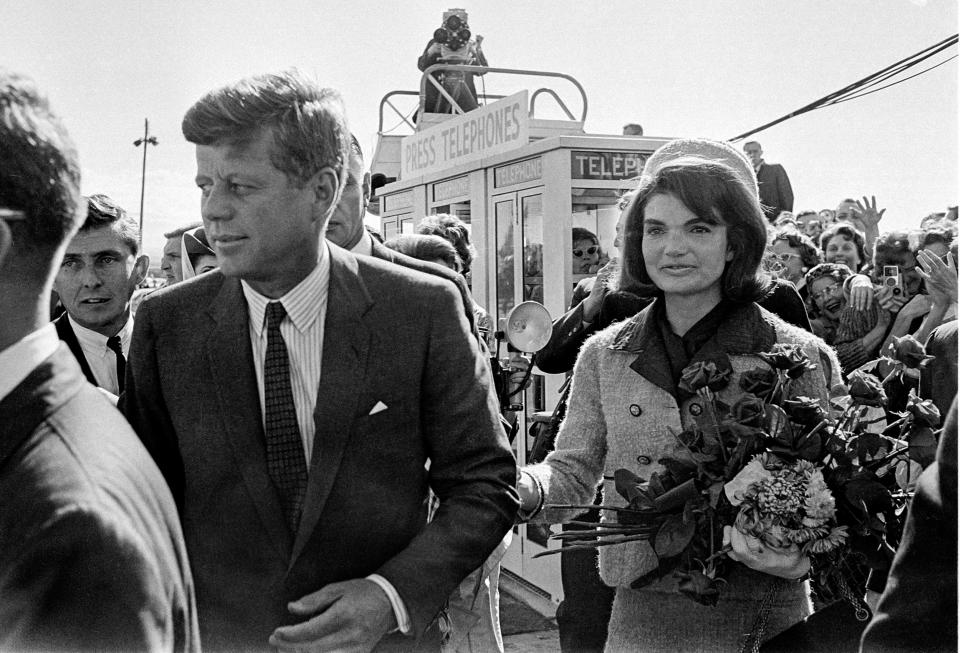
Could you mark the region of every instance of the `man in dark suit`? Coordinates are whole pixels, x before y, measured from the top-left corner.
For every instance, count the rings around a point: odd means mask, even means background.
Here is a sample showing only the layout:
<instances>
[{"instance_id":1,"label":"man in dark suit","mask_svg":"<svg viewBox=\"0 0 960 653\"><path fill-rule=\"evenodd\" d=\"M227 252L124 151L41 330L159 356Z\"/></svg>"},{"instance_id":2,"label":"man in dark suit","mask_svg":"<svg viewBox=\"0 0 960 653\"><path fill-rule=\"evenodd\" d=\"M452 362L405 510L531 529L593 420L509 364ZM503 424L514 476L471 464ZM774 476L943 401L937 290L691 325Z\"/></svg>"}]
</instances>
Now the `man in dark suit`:
<instances>
[{"instance_id":1,"label":"man in dark suit","mask_svg":"<svg viewBox=\"0 0 960 653\"><path fill-rule=\"evenodd\" d=\"M369 171L365 173L363 154L357 139L351 134L350 147L341 196L337 206L329 221L325 235L327 240L355 254L370 256L448 279L457 285L471 329L476 333L473 302L463 276L443 266L410 257L386 247L371 236L365 227L364 219L371 192Z\"/></svg>"},{"instance_id":2,"label":"man in dark suit","mask_svg":"<svg viewBox=\"0 0 960 653\"><path fill-rule=\"evenodd\" d=\"M64 249L83 220L85 206L79 195L79 168L70 138L30 81L0 70L0 371L0 597L0 650L100 650L199 651L199 633L189 565L175 505L159 471L120 413L90 384L48 320L46 301Z\"/></svg>"},{"instance_id":3,"label":"man in dark suit","mask_svg":"<svg viewBox=\"0 0 960 653\"><path fill-rule=\"evenodd\" d=\"M759 192L761 204L765 215L772 224L782 211L792 211L794 200L793 193L787 173L780 164L767 164L762 157L762 149L759 143L755 141L750 141L744 145L744 151L750 159L754 167L759 185Z\"/></svg>"},{"instance_id":4,"label":"man in dark suit","mask_svg":"<svg viewBox=\"0 0 960 653\"><path fill-rule=\"evenodd\" d=\"M54 287L66 311L54 321L59 338L66 343L77 360L87 380L114 395L119 395L123 389L125 365L132 333L131 297L148 272L149 257L139 251L140 232L137 221L106 195L97 194L86 198L87 216L79 231L69 243L54 282Z\"/></svg>"},{"instance_id":5,"label":"man in dark suit","mask_svg":"<svg viewBox=\"0 0 960 653\"><path fill-rule=\"evenodd\" d=\"M186 113L182 131L197 150L197 176L205 229L221 269L153 294L139 307L122 407L164 472L177 498L196 581L204 649L391 650L438 647L431 625L453 588L488 556L512 525L518 504L515 463L499 424L487 366L480 356L455 287L445 280L368 257L353 255L322 239L327 222L338 201L350 143L339 95L291 71L249 78L207 94ZM440 498L440 508L427 526L425 512L428 487Z\"/></svg>"}]
</instances>

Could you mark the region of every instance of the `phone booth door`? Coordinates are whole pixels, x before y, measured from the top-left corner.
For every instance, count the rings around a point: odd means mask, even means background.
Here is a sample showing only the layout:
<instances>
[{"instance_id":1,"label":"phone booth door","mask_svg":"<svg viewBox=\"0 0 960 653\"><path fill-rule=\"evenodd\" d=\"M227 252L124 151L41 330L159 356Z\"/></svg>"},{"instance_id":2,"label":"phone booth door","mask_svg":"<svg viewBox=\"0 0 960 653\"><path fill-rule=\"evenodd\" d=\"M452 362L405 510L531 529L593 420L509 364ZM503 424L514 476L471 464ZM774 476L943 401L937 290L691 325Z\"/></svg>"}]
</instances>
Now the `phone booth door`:
<instances>
[{"instance_id":1,"label":"phone booth door","mask_svg":"<svg viewBox=\"0 0 960 653\"><path fill-rule=\"evenodd\" d=\"M544 218L543 209L543 187L493 196L494 237L496 257L495 279L492 285L495 290L495 306L490 309L491 316L500 329L510 310L523 301L543 302L544 294L543 259ZM550 530L546 525L522 525L515 528L515 540L503 561L506 568L543 592L548 593L551 603L557 603L562 595L558 557L532 559L536 554L558 545L548 541ZM534 412L544 410L544 385L542 375L535 373L523 399L523 413L518 415L519 427L513 446L519 466L526 464L529 444L527 436ZM509 356L504 343L500 352L501 360Z\"/></svg>"}]
</instances>

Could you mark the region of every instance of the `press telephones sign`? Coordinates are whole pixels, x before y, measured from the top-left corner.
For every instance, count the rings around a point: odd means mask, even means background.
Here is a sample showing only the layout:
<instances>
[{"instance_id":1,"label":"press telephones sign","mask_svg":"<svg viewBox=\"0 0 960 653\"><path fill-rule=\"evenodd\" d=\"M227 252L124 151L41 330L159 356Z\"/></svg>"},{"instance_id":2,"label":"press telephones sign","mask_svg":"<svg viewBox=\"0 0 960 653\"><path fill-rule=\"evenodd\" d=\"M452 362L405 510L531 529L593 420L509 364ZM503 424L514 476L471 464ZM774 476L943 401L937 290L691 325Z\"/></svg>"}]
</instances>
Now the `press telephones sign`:
<instances>
[{"instance_id":1,"label":"press telephones sign","mask_svg":"<svg viewBox=\"0 0 960 653\"><path fill-rule=\"evenodd\" d=\"M624 180L637 178L641 173L648 154L632 151L571 151L571 179L596 180Z\"/></svg>"}]
</instances>

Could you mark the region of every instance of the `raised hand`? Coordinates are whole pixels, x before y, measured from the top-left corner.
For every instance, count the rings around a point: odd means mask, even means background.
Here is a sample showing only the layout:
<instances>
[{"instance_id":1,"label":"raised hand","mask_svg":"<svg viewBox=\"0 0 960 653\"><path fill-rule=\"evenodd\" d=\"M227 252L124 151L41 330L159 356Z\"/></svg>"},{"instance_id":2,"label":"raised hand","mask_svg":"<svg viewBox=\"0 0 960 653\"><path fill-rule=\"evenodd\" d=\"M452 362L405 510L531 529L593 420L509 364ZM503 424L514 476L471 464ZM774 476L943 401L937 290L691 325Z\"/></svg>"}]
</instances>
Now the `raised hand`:
<instances>
[{"instance_id":1,"label":"raised hand","mask_svg":"<svg viewBox=\"0 0 960 653\"><path fill-rule=\"evenodd\" d=\"M877 204L875 196L871 196L869 200L866 196L863 196L862 201L857 201L857 209L855 212L855 220L860 222L865 232L871 229L877 229L880 221L885 213L886 209L877 210Z\"/></svg>"},{"instance_id":2,"label":"raised hand","mask_svg":"<svg viewBox=\"0 0 960 653\"><path fill-rule=\"evenodd\" d=\"M948 253L945 261L925 250L917 252L917 261L920 267L918 271L925 281L932 303L945 306L958 301L958 276L957 265L952 253Z\"/></svg>"}]
</instances>

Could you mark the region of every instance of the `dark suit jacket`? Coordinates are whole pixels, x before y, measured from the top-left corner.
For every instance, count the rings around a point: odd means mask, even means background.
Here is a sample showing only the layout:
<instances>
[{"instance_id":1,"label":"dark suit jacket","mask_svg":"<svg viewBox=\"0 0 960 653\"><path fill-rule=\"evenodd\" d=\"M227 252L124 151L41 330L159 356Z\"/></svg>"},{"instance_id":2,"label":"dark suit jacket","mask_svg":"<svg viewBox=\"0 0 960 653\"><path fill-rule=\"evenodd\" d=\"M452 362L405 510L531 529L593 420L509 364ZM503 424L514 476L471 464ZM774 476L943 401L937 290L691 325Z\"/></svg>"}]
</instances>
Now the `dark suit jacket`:
<instances>
[{"instance_id":1,"label":"dark suit jacket","mask_svg":"<svg viewBox=\"0 0 960 653\"><path fill-rule=\"evenodd\" d=\"M87 381L94 385L98 385L98 382L93 373L85 357L76 335L68 319L68 315L64 311L54 322L59 339L65 343L78 362L83 373Z\"/></svg>"},{"instance_id":2,"label":"dark suit jacket","mask_svg":"<svg viewBox=\"0 0 960 653\"><path fill-rule=\"evenodd\" d=\"M875 615L864 633L861 648L862 652L957 651L957 620L958 599L957 594L958 515L957 510L957 404L954 400L946 416L935 462L920 476L910 508L903 535Z\"/></svg>"},{"instance_id":3,"label":"dark suit jacket","mask_svg":"<svg viewBox=\"0 0 960 653\"><path fill-rule=\"evenodd\" d=\"M781 165L762 162L757 174L760 200L763 207L765 216L772 222L778 216L781 211L792 211L794 202L793 192L786 172Z\"/></svg>"},{"instance_id":4,"label":"dark suit jacket","mask_svg":"<svg viewBox=\"0 0 960 653\"><path fill-rule=\"evenodd\" d=\"M473 307L473 301L463 276L444 266L414 258L391 249L372 239L372 257L388 261L404 267L424 272L449 280L455 284L460 294L466 316L472 332L477 335L477 327Z\"/></svg>"},{"instance_id":5,"label":"dark suit jacket","mask_svg":"<svg viewBox=\"0 0 960 653\"><path fill-rule=\"evenodd\" d=\"M0 555L0 650L114 650L199 651L199 629L187 555L173 500L157 468L120 413L88 382L63 344L0 403Z\"/></svg>"},{"instance_id":6,"label":"dark suit jacket","mask_svg":"<svg viewBox=\"0 0 960 653\"><path fill-rule=\"evenodd\" d=\"M924 399L932 399L940 411L944 418L957 392L958 358L958 323L955 319L939 326L933 330L927 340L925 347L928 354L935 357L921 370L919 393Z\"/></svg>"},{"instance_id":7,"label":"dark suit jacket","mask_svg":"<svg viewBox=\"0 0 960 653\"><path fill-rule=\"evenodd\" d=\"M267 470L261 414L248 329L247 310L240 283L215 271L151 295L138 310L122 407L159 464L178 499L197 590L204 649L268 648L268 637L277 626L297 621L288 614L285 604L333 582L379 573L394 585L409 611L415 635L422 637L459 581L482 563L512 525L518 505L515 462L499 423L489 373L463 315L460 298L450 282L369 257L355 256L331 244L331 265L321 378L315 415L316 434L302 519L297 533L289 533ZM384 638L379 649L410 649L417 640L397 634ZM440 507L432 522L425 526L428 485L440 497ZM388 409L370 415L379 401Z\"/></svg>"}]
</instances>

